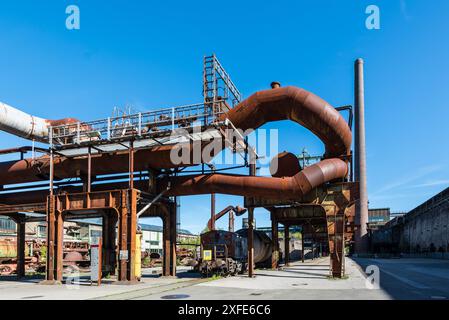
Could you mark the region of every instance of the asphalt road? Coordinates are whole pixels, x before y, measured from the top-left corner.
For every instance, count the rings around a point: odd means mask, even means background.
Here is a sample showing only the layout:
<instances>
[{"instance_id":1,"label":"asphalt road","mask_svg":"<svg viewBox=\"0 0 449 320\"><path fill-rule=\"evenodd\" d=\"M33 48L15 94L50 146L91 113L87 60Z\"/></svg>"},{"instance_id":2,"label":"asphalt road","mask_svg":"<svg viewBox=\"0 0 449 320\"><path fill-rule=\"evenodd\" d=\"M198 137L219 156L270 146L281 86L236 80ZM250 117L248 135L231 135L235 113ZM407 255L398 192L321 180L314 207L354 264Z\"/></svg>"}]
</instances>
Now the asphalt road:
<instances>
[{"instance_id":1,"label":"asphalt road","mask_svg":"<svg viewBox=\"0 0 449 320\"><path fill-rule=\"evenodd\" d=\"M423 259L353 259L365 270L368 265L375 265L379 267L380 275L379 282L380 288L394 299L418 300L449 300L449 260Z\"/></svg>"}]
</instances>

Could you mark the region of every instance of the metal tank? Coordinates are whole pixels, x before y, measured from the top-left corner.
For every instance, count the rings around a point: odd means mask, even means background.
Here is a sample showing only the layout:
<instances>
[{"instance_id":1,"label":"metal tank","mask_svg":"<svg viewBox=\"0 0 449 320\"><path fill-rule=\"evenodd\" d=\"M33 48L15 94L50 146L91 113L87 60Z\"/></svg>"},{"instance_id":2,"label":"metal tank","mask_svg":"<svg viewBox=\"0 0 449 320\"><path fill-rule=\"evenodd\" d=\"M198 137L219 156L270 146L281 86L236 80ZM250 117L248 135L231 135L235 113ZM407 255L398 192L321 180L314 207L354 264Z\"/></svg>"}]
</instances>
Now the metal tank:
<instances>
[{"instance_id":1,"label":"metal tank","mask_svg":"<svg viewBox=\"0 0 449 320\"><path fill-rule=\"evenodd\" d=\"M254 263L259 264L264 262L271 258L272 250L272 245L270 237L264 232L258 230L254 230ZM242 229L235 232L240 236L247 239L248 235L248 229Z\"/></svg>"}]
</instances>

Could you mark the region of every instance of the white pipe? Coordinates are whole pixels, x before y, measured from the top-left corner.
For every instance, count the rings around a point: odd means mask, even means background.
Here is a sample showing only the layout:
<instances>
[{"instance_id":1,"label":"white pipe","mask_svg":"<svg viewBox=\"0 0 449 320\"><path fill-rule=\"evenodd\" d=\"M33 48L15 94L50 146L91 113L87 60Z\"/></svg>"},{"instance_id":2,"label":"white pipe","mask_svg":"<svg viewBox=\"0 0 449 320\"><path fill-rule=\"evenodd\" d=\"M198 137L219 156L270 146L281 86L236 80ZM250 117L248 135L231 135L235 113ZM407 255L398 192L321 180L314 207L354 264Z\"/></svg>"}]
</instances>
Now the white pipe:
<instances>
[{"instance_id":1,"label":"white pipe","mask_svg":"<svg viewBox=\"0 0 449 320\"><path fill-rule=\"evenodd\" d=\"M0 102L0 130L4 131L23 138L29 139L33 139L44 142L48 141L48 123L45 119L33 116L19 110L4 103Z\"/></svg>"},{"instance_id":2,"label":"white pipe","mask_svg":"<svg viewBox=\"0 0 449 320\"><path fill-rule=\"evenodd\" d=\"M149 210L151 206L159 200L166 192L170 190L170 182L165 190L164 190L159 194L150 202L143 208L137 213L137 218L138 220L140 216L148 210Z\"/></svg>"}]
</instances>

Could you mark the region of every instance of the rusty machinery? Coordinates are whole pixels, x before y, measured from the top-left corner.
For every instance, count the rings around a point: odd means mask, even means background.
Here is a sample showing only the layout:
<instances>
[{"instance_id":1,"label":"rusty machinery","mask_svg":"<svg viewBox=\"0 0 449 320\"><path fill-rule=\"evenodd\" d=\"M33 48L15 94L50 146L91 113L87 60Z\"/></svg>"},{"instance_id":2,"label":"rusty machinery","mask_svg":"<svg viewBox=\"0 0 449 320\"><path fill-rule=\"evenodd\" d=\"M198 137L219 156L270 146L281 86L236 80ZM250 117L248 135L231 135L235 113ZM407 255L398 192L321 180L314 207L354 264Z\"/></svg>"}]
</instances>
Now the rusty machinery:
<instances>
[{"instance_id":1,"label":"rusty machinery","mask_svg":"<svg viewBox=\"0 0 449 320\"><path fill-rule=\"evenodd\" d=\"M89 252L89 243L84 241L70 240L65 240L63 252L64 253L63 262L64 266L76 266L81 269L88 267L90 262L88 254ZM45 240L37 239L27 239L25 242L26 253L25 254L25 270L37 272L42 272L45 268L45 262L46 258L45 254L47 247ZM17 241L15 238L7 237L3 237L0 241L0 275L8 275L17 273L17 266L18 262Z\"/></svg>"},{"instance_id":2,"label":"rusty machinery","mask_svg":"<svg viewBox=\"0 0 449 320\"><path fill-rule=\"evenodd\" d=\"M338 111L325 101L312 93L300 88L274 85L271 90L261 91L240 102L241 96L215 56L205 61L204 78L205 103L165 109L96 121L82 122L73 119L54 122L38 121L43 128L37 131L29 127L35 124L28 116L5 104L0 104L0 128L16 135L49 143L50 148L38 151L46 153L41 156L0 163L0 180L4 186L0 198L0 214L15 215L19 212L32 212L44 214L48 225L47 280L62 281L62 224L69 217L103 217L104 250L106 257L103 262L112 272L117 263L119 280L133 281L136 277L133 272L137 217L156 216L163 218L164 240L163 275L174 275L176 271L176 208L172 197L189 195L218 193L244 196L249 215L248 244L248 260L250 277L253 271L254 257L253 209L257 207L267 208L271 213L273 221L290 225L294 224L317 223L327 227L331 261L331 272L335 277L343 274L343 253L345 236L353 232L353 205L357 195L355 184L349 175L352 158L351 147L352 134L349 125ZM267 122L291 120L309 129L323 141L326 150L321 161L304 168L297 166L290 157L279 157L279 169L270 177L256 177L257 155L242 136L229 138L227 129L257 129ZM223 174L203 168L226 146L249 155L244 164L250 168L250 175ZM195 145L203 150L217 137L222 138L221 148L215 148L205 157L194 157ZM170 154L180 150L189 156L175 163ZM220 94L217 83L220 79L225 82L225 92ZM184 170L185 168L202 164L200 172ZM119 227L117 252L115 246L115 225ZM15 184L34 183L35 190ZM284 212L286 205L293 213L285 217ZM10 114L22 115L13 121L9 118ZM228 104L229 92L233 99L233 104ZM182 133L178 133L180 129L188 132L188 138ZM196 128L200 132L195 136L191 134Z\"/></svg>"},{"instance_id":3,"label":"rusty machinery","mask_svg":"<svg viewBox=\"0 0 449 320\"><path fill-rule=\"evenodd\" d=\"M211 230L201 235L201 249L202 254L195 267L206 277L216 275L225 276L238 274L243 272L248 269L248 229L242 229L235 232L220 230ZM271 262L272 247L272 242L265 232L254 230L254 262L256 266L269 266ZM205 252L210 252L209 256L204 255Z\"/></svg>"}]
</instances>

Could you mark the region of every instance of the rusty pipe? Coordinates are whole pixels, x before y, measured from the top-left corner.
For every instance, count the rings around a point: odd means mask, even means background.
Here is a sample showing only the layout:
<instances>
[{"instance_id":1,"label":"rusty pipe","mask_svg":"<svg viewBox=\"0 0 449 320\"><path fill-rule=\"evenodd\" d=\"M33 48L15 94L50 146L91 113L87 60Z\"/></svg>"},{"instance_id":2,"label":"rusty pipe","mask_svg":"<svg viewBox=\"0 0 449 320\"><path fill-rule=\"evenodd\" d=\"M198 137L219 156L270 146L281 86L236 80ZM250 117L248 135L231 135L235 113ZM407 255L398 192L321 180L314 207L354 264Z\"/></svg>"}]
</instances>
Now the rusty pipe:
<instances>
[{"instance_id":1,"label":"rusty pipe","mask_svg":"<svg viewBox=\"0 0 449 320\"><path fill-rule=\"evenodd\" d=\"M325 156L330 158L349 154L352 141L352 136L350 128L339 112L324 100L310 92L301 88L290 86L286 87L279 87L268 90L261 91L254 94L223 115L222 118L228 118L233 123L235 127L244 131L250 129L256 129L268 122L287 120L292 120L310 130L322 140L326 148L326 152Z\"/></svg>"},{"instance_id":2,"label":"rusty pipe","mask_svg":"<svg viewBox=\"0 0 449 320\"><path fill-rule=\"evenodd\" d=\"M208 220L207 226L210 231L215 230L214 223L215 222L219 219L232 211L238 216L242 215L242 214L246 213L247 209L243 208L242 208L239 206L234 206L230 205L225 208L218 213L216 213L214 217Z\"/></svg>"},{"instance_id":3,"label":"rusty pipe","mask_svg":"<svg viewBox=\"0 0 449 320\"><path fill-rule=\"evenodd\" d=\"M327 157L338 157L349 154L351 142L351 132L347 124L341 115L325 101L306 90L294 87L283 87L259 92L248 98L222 116L222 120L227 118L232 121L235 127L244 130L257 128L268 122L290 119L304 126L316 134L325 144ZM49 156L44 156L34 159L27 159L16 161L0 163L0 184L4 185L31 182L48 179L49 167ZM194 162L174 164L171 160L172 151L181 145L164 145L145 150L136 151L135 158L135 171L144 170L151 168L172 168L198 164ZM128 159L127 154L105 154L93 157L95 165L92 171L93 175L127 172L128 168ZM73 159L69 159L59 156L55 156L54 173L57 178L62 179L82 176L87 173L87 161L82 157ZM210 154L207 159L202 159L203 163L210 161L217 154ZM187 145L187 150L192 156L191 145Z\"/></svg>"},{"instance_id":4,"label":"rusty pipe","mask_svg":"<svg viewBox=\"0 0 449 320\"><path fill-rule=\"evenodd\" d=\"M253 197L263 197L273 199L297 199L305 195L313 189L328 182L338 179L342 179L347 175L348 169L347 163L340 159L336 158L324 160L308 167L291 177L275 178L277 177L262 177L228 174L189 175L163 178L159 180L159 188L165 189L170 182L171 188L167 193L166 196L180 196L217 193Z\"/></svg>"}]
</instances>

